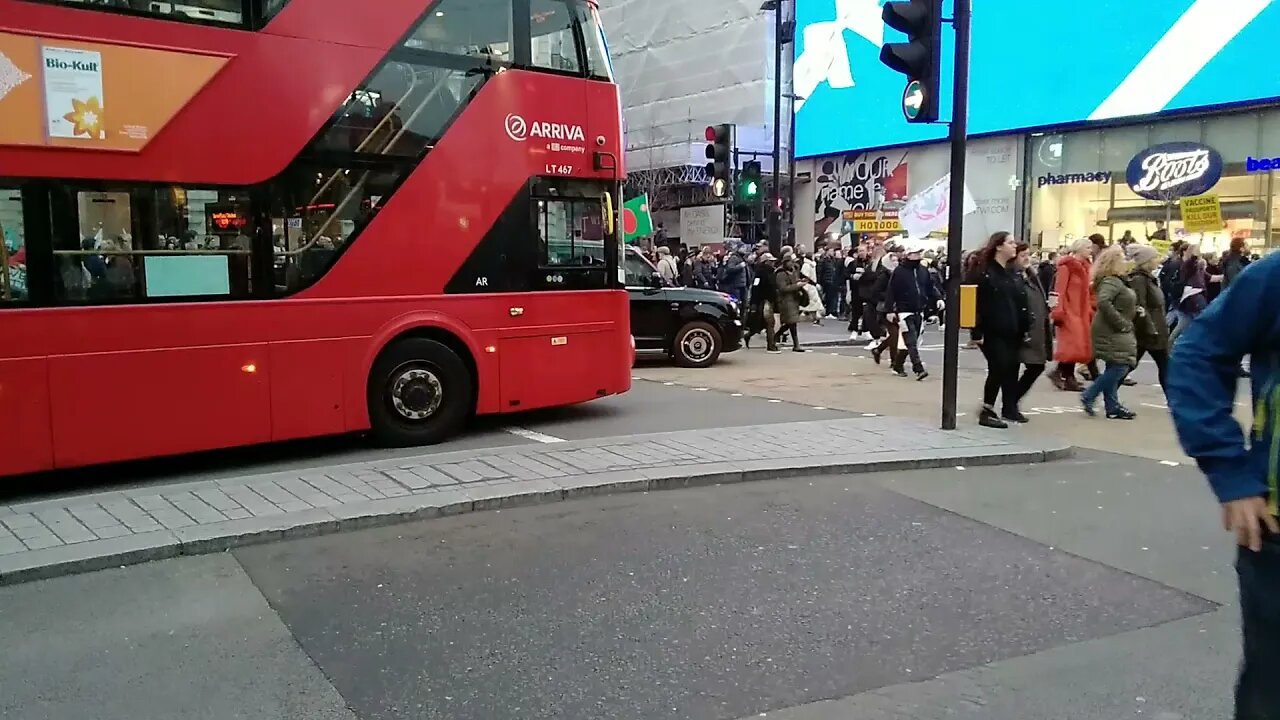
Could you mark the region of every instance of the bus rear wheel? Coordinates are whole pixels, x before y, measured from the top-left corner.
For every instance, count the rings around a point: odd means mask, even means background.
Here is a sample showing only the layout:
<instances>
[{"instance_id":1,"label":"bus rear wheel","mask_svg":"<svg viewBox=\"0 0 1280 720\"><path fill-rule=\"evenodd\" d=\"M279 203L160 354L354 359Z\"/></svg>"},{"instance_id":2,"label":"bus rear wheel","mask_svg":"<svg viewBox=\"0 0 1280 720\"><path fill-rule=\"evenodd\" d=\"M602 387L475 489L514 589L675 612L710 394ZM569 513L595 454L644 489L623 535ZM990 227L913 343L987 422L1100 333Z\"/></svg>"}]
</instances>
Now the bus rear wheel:
<instances>
[{"instance_id":1,"label":"bus rear wheel","mask_svg":"<svg viewBox=\"0 0 1280 720\"><path fill-rule=\"evenodd\" d=\"M383 445L402 447L437 443L460 431L469 415L474 394L474 381L464 362L451 348L437 341L425 338L405 338L387 347L373 364L368 387L368 406L373 436Z\"/></svg>"}]
</instances>

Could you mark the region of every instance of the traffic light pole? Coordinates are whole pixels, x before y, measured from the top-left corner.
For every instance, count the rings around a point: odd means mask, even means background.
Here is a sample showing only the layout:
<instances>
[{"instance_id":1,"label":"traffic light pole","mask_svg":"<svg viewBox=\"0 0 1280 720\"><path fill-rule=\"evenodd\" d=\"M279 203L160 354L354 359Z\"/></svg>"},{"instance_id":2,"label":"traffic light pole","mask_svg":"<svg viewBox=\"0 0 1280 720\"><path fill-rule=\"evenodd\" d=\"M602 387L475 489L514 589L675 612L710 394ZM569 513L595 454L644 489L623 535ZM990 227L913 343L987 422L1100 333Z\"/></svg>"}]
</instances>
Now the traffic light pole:
<instances>
[{"instance_id":1,"label":"traffic light pole","mask_svg":"<svg viewBox=\"0 0 1280 720\"><path fill-rule=\"evenodd\" d=\"M767 224L769 249L771 253L780 254L782 245L781 214L778 210L781 193L780 179L781 139L782 66L784 19L783 0L778 0L775 11L774 34L775 43L774 52L774 101L772 167L772 196L770 205L765 214Z\"/></svg>"},{"instance_id":2,"label":"traffic light pole","mask_svg":"<svg viewBox=\"0 0 1280 720\"><path fill-rule=\"evenodd\" d=\"M952 24L955 32L955 67L952 120L950 126L950 189L947 251L948 269L947 273L943 369L942 430L954 430L957 426L958 365L960 330L960 287L962 280L962 235L963 229L970 41L970 0L954 0Z\"/></svg>"}]
</instances>

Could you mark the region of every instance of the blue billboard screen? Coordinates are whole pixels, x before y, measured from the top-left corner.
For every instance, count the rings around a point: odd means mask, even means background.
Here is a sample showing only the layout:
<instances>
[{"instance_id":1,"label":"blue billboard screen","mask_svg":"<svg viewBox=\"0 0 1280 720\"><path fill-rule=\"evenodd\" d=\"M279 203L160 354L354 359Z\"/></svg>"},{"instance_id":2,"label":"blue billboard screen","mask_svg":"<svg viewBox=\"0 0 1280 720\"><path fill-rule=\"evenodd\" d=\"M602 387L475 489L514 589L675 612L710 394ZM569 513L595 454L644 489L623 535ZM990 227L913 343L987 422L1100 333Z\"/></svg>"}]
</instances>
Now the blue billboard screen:
<instances>
[{"instance_id":1,"label":"blue billboard screen","mask_svg":"<svg viewBox=\"0 0 1280 720\"><path fill-rule=\"evenodd\" d=\"M985 134L1270 99L1280 97L1280 74L1269 70L1265 51L1280 34L1280 0L1073 0L1069 2L1029 2L1025 0L973 0L969 133ZM901 41L902 35L884 26L880 13L885 0L798 0L795 69L796 117L796 155L805 157L943 139L946 125L909 125L902 116L901 97L907 80L878 61L882 43ZM944 27L942 119L950 117L952 30Z\"/></svg>"}]
</instances>

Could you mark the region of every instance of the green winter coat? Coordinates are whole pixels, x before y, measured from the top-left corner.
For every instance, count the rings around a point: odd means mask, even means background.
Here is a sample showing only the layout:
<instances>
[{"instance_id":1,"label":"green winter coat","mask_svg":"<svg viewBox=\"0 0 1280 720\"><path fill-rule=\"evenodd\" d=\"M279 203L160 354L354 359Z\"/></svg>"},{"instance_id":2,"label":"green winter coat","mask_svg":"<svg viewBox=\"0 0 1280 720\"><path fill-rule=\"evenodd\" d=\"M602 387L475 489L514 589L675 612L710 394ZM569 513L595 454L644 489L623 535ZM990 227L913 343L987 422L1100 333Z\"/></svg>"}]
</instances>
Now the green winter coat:
<instances>
[{"instance_id":1,"label":"green winter coat","mask_svg":"<svg viewBox=\"0 0 1280 720\"><path fill-rule=\"evenodd\" d=\"M1094 289L1097 300L1097 311L1092 323L1091 334L1094 358L1109 363L1123 364L1133 367L1137 365L1137 340L1135 334L1134 321L1136 309L1136 295L1119 276L1107 276L1095 282Z\"/></svg>"},{"instance_id":2,"label":"green winter coat","mask_svg":"<svg viewBox=\"0 0 1280 720\"><path fill-rule=\"evenodd\" d=\"M1148 272L1136 269L1129 277L1129 284L1136 296L1137 308L1145 308L1145 312L1134 317L1135 333L1139 348L1145 350L1166 350L1169 346L1169 337L1170 333L1165 314L1164 296L1155 278Z\"/></svg>"},{"instance_id":3,"label":"green winter coat","mask_svg":"<svg viewBox=\"0 0 1280 720\"><path fill-rule=\"evenodd\" d=\"M799 322L801 318L801 302L798 295L804 290L799 280L801 276L798 269L787 270L786 268L779 268L776 273L777 289L777 302L774 310L780 315L781 324L794 324Z\"/></svg>"}]
</instances>

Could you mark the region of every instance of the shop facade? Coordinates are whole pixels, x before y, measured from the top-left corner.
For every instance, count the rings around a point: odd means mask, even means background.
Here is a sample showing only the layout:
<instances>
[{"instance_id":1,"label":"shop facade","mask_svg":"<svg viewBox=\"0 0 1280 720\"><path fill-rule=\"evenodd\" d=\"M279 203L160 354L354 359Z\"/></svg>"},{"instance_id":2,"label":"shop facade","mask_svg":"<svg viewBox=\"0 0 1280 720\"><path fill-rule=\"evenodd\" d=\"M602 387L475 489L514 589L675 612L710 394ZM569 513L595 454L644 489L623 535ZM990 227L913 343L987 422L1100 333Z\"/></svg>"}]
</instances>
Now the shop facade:
<instances>
[{"instance_id":1,"label":"shop facade","mask_svg":"<svg viewBox=\"0 0 1280 720\"><path fill-rule=\"evenodd\" d=\"M1265 72L1256 50L1280 33L1280 3L1211 4L1186 0L1079 0L1066 16L1049 6L1017 0L989 0L982 17L974 17L966 188L973 199L961 243L968 249L980 245L992 231L1010 230L1037 247L1053 250L1096 232L1110 239L1195 239L1209 252L1223 250L1232 238L1245 238L1258 252L1280 247L1280 209L1274 175L1280 171L1280 74ZM877 54L885 39L872 7L826 0L797 0L796 95L797 170L807 185L797 188L795 216L797 242L863 235L859 229L892 227L872 222L947 174L946 124L907 124L901 113L902 76L882 65ZM1177 205L1135 192L1127 172L1133 159L1171 142L1213 157L1214 183L1197 191L1217 200L1223 220L1221 229L1188 232ZM1057 47L1064 37L1091 37L1090 53L1030 53L1011 60L1006 48L1009 36L1029 47ZM946 237L946 227L933 227L930 238ZM1187 52L1192 39L1201 52L1211 44L1212 53ZM944 89L942 115L949 115L949 97Z\"/></svg>"},{"instance_id":2,"label":"shop facade","mask_svg":"<svg viewBox=\"0 0 1280 720\"><path fill-rule=\"evenodd\" d=\"M1274 107L1064 133L1033 134L1027 137L1026 214L1022 233L1032 244L1049 250L1071 244L1074 240L1097 232L1114 241L1129 235L1143 241L1153 237L1167 220L1167 240L1185 239L1199 243L1204 252L1224 252L1233 238L1244 238L1256 253L1280 248L1280 190L1275 177L1280 167L1280 107ZM1218 197L1224 224L1218 231L1187 232L1178 204L1140 197L1125 174L1132 160L1148 149L1172 143L1186 143L1221 157L1220 177L1204 194Z\"/></svg>"}]
</instances>

